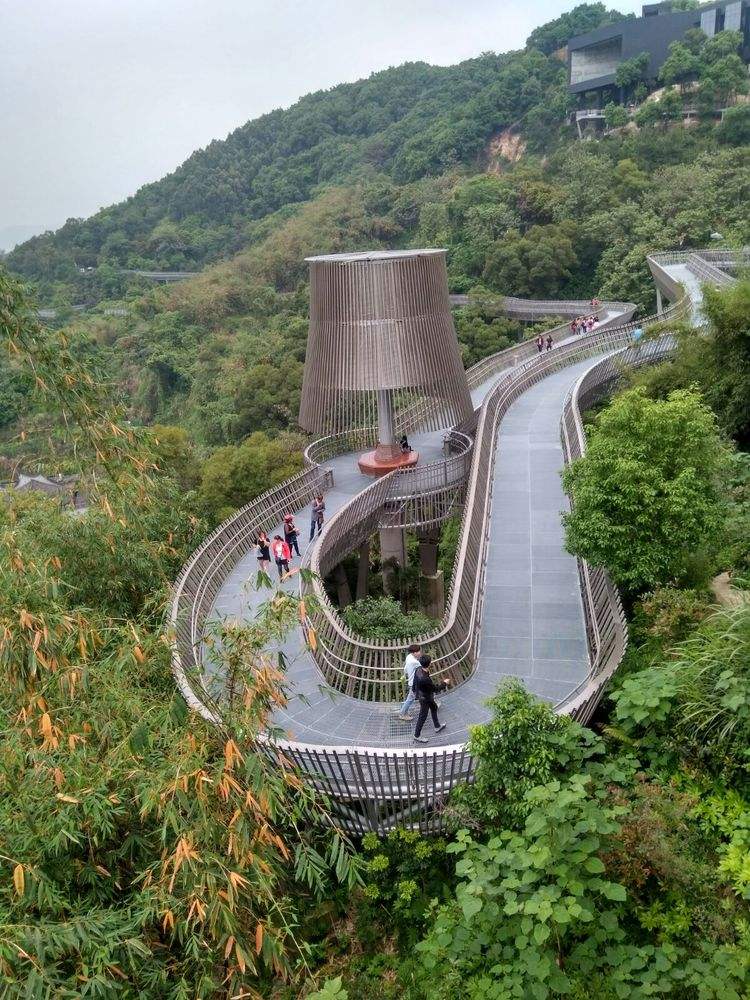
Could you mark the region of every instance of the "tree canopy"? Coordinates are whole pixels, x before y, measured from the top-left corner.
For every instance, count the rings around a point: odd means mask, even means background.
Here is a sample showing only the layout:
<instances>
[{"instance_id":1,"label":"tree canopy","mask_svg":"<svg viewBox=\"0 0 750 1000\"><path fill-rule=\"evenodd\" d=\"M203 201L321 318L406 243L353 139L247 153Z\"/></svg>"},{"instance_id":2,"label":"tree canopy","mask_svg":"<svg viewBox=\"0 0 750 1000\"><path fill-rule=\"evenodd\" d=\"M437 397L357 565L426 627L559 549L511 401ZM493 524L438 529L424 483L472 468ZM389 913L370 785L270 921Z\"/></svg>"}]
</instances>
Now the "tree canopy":
<instances>
[{"instance_id":1,"label":"tree canopy","mask_svg":"<svg viewBox=\"0 0 750 1000\"><path fill-rule=\"evenodd\" d=\"M663 401L650 400L641 387L620 395L598 418L586 454L564 472L564 483L573 500L573 511L565 515L566 548L595 565L606 567L620 586L632 593L684 578L697 566L700 554L718 548L724 526L728 452L718 433L716 417L695 393L685 390L674 391Z\"/></svg>"}]
</instances>

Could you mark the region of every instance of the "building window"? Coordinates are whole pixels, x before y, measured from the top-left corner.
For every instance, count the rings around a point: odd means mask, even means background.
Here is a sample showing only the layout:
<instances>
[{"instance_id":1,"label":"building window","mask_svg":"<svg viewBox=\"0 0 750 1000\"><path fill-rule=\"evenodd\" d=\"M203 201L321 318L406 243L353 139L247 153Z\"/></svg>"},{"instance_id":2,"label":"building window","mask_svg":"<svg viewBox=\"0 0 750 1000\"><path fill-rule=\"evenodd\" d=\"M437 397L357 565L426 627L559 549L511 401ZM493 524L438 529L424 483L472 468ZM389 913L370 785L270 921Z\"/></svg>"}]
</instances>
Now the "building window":
<instances>
[{"instance_id":1,"label":"building window","mask_svg":"<svg viewBox=\"0 0 750 1000\"><path fill-rule=\"evenodd\" d=\"M571 50L571 69L570 84L575 85L603 77L613 75L622 59L622 35L578 49Z\"/></svg>"}]
</instances>

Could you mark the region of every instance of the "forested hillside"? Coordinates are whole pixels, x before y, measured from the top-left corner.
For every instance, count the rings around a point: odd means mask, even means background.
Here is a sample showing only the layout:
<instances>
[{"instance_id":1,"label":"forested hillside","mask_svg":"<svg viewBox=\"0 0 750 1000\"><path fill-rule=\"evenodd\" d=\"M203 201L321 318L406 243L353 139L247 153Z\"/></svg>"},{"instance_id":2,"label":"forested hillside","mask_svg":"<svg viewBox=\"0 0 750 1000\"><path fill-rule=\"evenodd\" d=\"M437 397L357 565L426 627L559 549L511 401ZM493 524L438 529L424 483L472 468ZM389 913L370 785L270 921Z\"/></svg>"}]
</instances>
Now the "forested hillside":
<instances>
[{"instance_id":1,"label":"forested hillside","mask_svg":"<svg viewBox=\"0 0 750 1000\"><path fill-rule=\"evenodd\" d=\"M619 15L600 4L585 4L534 31L524 52L484 55L454 67L405 66L304 98L292 108L262 117L196 154L170 176L141 190L126 202L22 245L8 257L8 266L30 280L41 304L54 306L73 343L114 386L135 423L173 425L185 448L194 481L204 480L206 509L215 517L252 496L273 466L287 470L299 460L300 439L295 433L307 324L307 254L376 247L446 246L452 291L473 293L473 305L455 316L466 365L530 333L502 316L499 300L505 294L539 297L605 297L636 301L644 312L653 308L653 285L644 259L649 250L706 245L717 230L732 245L749 241L750 152L741 135L706 116L688 130L659 113L642 125L614 130L604 139L581 143L566 117L570 104L559 47L571 35ZM28 413L32 384L11 360L0 359L0 438L7 471L17 462L65 470L69 456L54 418L35 402ZM197 279L159 289L118 273L121 266L202 269ZM257 476L248 476L242 441L258 433L251 452L267 455ZM25 409L24 434L20 438L17 417ZM74 302L88 306L82 315L71 312Z\"/></svg>"},{"instance_id":2,"label":"forested hillside","mask_svg":"<svg viewBox=\"0 0 750 1000\"><path fill-rule=\"evenodd\" d=\"M269 655L306 614L296 593L278 590L261 574L247 582L269 591L257 620L212 620L204 637L214 672L231 678L222 728L206 724L181 700L170 669L169 608L175 575L218 520L299 468L304 440L296 428L308 315L307 254L369 247L447 246L450 287L471 299L454 317L466 366L531 333L502 314L505 294L632 299L644 313L653 307L653 284L644 257L652 249L750 243L750 136L738 116L718 124L712 112L683 127L681 98L668 89L639 120L581 142L567 122L563 64L556 54L568 37L620 14L586 3L534 32L524 53L482 56L456 67L405 66L322 93L248 124L121 205L22 245L8 259L30 288L0 269L0 480L21 468L80 474L87 508L79 517L48 496L8 490L0 503L0 676L4 692L0 764L0 995L11 1000L240 1000L553 1000L748 1000L750 985L750 280L704 293L701 335L687 323L670 324L676 350L662 363L625 373L615 395L585 415L589 448L563 475L575 505L564 521L566 550L606 569L619 588L629 621L627 653L588 727L558 715L510 676L490 698L491 720L470 730L476 778L443 803L441 838L401 829L349 841L331 822L327 803L292 767L279 768L257 739L291 692L284 658ZM350 604L347 623L372 638L401 638L427 627L401 599ZM197 278L165 288L125 279L121 266L200 268ZM452 517L439 538L440 567L449 579L460 527ZM57 323L39 323L39 303L55 305ZM369 576L382 570L374 537ZM566 620L549 622L564 641Z\"/></svg>"},{"instance_id":3,"label":"forested hillside","mask_svg":"<svg viewBox=\"0 0 750 1000\"><path fill-rule=\"evenodd\" d=\"M521 120L530 138L541 148L566 109L562 62L550 54L572 34L622 16L596 3L583 5L532 35L526 51L498 55L489 52L450 68L413 63L373 74L369 79L310 94L286 110L276 110L235 130L225 141L214 141L161 181L145 186L126 202L103 210L89 220L70 220L57 233L40 236L13 250L8 265L23 276L45 282L53 280L75 281L76 268L110 264L118 267L192 269L233 253L257 238L253 222L281 208L308 200L320 186L383 173L400 184L443 172L456 165L477 163L491 135Z\"/></svg>"}]
</instances>

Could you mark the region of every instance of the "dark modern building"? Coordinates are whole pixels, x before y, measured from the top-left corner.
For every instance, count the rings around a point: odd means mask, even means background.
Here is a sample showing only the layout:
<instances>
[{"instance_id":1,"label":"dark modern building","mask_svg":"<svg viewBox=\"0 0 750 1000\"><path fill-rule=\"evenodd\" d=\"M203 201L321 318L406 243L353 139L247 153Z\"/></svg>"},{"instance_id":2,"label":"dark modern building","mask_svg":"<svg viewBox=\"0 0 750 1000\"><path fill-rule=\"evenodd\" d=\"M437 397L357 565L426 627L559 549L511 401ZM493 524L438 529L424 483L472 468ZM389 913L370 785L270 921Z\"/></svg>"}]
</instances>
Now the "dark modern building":
<instances>
[{"instance_id":1,"label":"dark modern building","mask_svg":"<svg viewBox=\"0 0 750 1000\"><path fill-rule=\"evenodd\" d=\"M750 55L750 0L730 0L687 11L673 10L670 2L643 5L642 17L605 26L571 39L568 44L569 87L574 94L598 90L615 85L615 74L620 63L644 52L650 55L650 74L654 79L668 56L670 43L681 39L689 28L701 28L709 37L723 30L741 31L744 39L744 56L747 62Z\"/></svg>"}]
</instances>

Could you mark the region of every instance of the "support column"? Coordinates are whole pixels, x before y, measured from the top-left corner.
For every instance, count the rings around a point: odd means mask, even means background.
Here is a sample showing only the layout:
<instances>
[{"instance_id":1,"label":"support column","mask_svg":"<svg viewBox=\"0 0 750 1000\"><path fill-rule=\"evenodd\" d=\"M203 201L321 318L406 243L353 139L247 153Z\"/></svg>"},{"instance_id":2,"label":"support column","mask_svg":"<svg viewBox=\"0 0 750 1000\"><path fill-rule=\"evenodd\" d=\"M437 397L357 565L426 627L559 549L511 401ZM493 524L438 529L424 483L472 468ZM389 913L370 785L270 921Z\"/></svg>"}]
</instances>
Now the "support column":
<instances>
[{"instance_id":1,"label":"support column","mask_svg":"<svg viewBox=\"0 0 750 1000\"><path fill-rule=\"evenodd\" d=\"M378 440L376 449L361 456L358 463L361 472L365 475L382 475L398 468L408 468L417 464L419 456L414 450L403 454L400 445L396 439L392 390L386 389L377 389Z\"/></svg>"},{"instance_id":2,"label":"support column","mask_svg":"<svg viewBox=\"0 0 750 1000\"><path fill-rule=\"evenodd\" d=\"M339 607L343 609L352 603L352 596L345 570L343 564L339 563L336 567L333 574L336 585Z\"/></svg>"},{"instance_id":3,"label":"support column","mask_svg":"<svg viewBox=\"0 0 750 1000\"><path fill-rule=\"evenodd\" d=\"M662 315L663 311L663 306L662 295L660 290L657 285L656 289L657 307L657 315Z\"/></svg>"},{"instance_id":4,"label":"support column","mask_svg":"<svg viewBox=\"0 0 750 1000\"><path fill-rule=\"evenodd\" d=\"M431 617L438 619L442 617L445 606L445 595L444 578L442 570L438 570L434 575L423 575L420 582L423 612Z\"/></svg>"},{"instance_id":5,"label":"support column","mask_svg":"<svg viewBox=\"0 0 750 1000\"><path fill-rule=\"evenodd\" d=\"M381 528L379 532L383 578L383 584L385 593L391 596L397 596L397 590L393 565L394 563L402 568L406 566L406 540L404 528Z\"/></svg>"},{"instance_id":6,"label":"support column","mask_svg":"<svg viewBox=\"0 0 750 1000\"><path fill-rule=\"evenodd\" d=\"M378 389L377 394L378 422L378 445L391 446L395 444L395 440L392 397L389 390Z\"/></svg>"},{"instance_id":7,"label":"support column","mask_svg":"<svg viewBox=\"0 0 750 1000\"><path fill-rule=\"evenodd\" d=\"M419 531L418 537L419 546L421 578L420 583L421 601L424 612L432 618L441 618L444 610L445 600L445 592L443 574L438 568L438 546L440 534L438 530Z\"/></svg>"},{"instance_id":8,"label":"support column","mask_svg":"<svg viewBox=\"0 0 750 1000\"><path fill-rule=\"evenodd\" d=\"M422 532L420 531L418 535L419 544L420 566L421 572L425 577L434 576L438 570L438 550L439 534L437 531L433 532Z\"/></svg>"},{"instance_id":9,"label":"support column","mask_svg":"<svg viewBox=\"0 0 750 1000\"><path fill-rule=\"evenodd\" d=\"M370 544L369 539L361 545L359 549L358 570L356 592L356 600L361 600L367 597L368 593L369 566L370 548Z\"/></svg>"}]
</instances>

